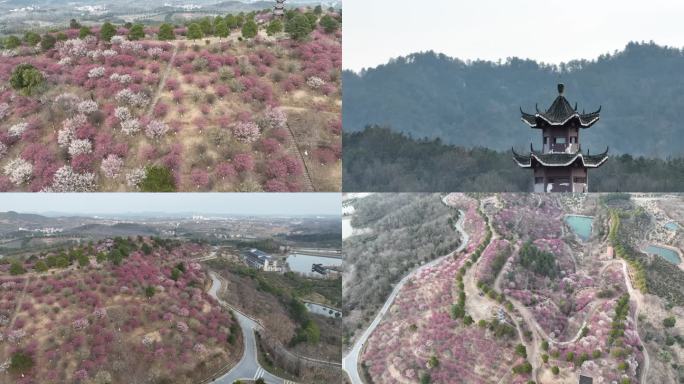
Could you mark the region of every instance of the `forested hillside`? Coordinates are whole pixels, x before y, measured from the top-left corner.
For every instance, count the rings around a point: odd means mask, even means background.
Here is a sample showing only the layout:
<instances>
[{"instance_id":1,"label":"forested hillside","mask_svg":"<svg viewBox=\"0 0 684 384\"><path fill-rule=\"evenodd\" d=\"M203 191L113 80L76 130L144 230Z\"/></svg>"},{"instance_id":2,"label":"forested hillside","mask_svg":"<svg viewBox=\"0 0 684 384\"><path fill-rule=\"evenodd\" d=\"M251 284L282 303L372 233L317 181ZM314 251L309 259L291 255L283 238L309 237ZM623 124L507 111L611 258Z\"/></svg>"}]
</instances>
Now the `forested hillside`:
<instances>
[{"instance_id":1,"label":"forested hillside","mask_svg":"<svg viewBox=\"0 0 684 384\"><path fill-rule=\"evenodd\" d=\"M684 131L680 116L684 100L684 51L651 43L629 43L623 51L607 54L593 61L581 60L555 66L514 58L499 62L482 61L466 62L430 52L416 54L396 59L385 65L358 74L347 71L342 74L345 90L343 103L344 127L347 132L363 130L365 126L375 124L391 126L397 131L411 134L415 137L441 138L445 142L465 147L483 147L503 150L512 147L528 148L531 141L538 147L541 140L539 132L520 122L520 107L531 113L535 113L535 103L545 110L557 95L556 82L566 83L565 95L571 103L579 102L579 110L593 111L602 105L601 121L590 129L582 131L583 149L589 148L593 152L603 151L609 145L612 153L665 158L669 156L680 157L684 154L682 135Z\"/></svg>"},{"instance_id":2,"label":"forested hillside","mask_svg":"<svg viewBox=\"0 0 684 384\"><path fill-rule=\"evenodd\" d=\"M498 151L482 148L467 148L443 143L440 139L416 139L388 128L368 127L363 132L345 133L343 137L344 154L343 165L344 191L403 191L407 192L426 191L494 191L499 192L532 191L532 171L519 168L514 162L510 151ZM666 159L635 157L628 155L613 156L599 169L589 171L590 192L636 191L643 192L654 191L663 192L684 190L684 158Z\"/></svg>"}]
</instances>

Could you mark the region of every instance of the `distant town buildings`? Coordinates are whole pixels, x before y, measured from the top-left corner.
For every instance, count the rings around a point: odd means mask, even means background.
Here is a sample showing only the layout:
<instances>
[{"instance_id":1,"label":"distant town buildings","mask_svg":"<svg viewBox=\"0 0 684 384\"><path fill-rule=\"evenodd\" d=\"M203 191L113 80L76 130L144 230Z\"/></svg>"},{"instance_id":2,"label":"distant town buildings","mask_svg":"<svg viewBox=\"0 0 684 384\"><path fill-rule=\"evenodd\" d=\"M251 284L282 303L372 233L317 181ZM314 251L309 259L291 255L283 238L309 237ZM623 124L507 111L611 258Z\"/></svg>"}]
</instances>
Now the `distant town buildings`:
<instances>
[{"instance_id":1,"label":"distant town buildings","mask_svg":"<svg viewBox=\"0 0 684 384\"><path fill-rule=\"evenodd\" d=\"M59 233L63 232L63 229L61 228L48 227L44 228L32 229L20 227L17 229L20 231L24 231L37 233L41 233L46 235L50 235Z\"/></svg>"}]
</instances>

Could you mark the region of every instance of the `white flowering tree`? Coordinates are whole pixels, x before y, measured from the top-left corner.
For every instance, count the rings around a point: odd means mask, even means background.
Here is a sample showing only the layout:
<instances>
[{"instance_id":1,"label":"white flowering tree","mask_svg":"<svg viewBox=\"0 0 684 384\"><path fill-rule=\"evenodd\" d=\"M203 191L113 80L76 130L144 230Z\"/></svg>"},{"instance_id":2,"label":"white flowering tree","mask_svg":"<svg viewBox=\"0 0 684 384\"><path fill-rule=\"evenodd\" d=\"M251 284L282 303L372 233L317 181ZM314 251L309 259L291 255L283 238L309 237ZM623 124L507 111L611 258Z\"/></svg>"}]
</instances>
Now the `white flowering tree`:
<instances>
[{"instance_id":1,"label":"white flowering tree","mask_svg":"<svg viewBox=\"0 0 684 384\"><path fill-rule=\"evenodd\" d=\"M122 84L128 84L132 81L132 77L130 75L126 74L121 74L115 73L110 76L110 80L121 83Z\"/></svg>"},{"instance_id":2,"label":"white flowering tree","mask_svg":"<svg viewBox=\"0 0 684 384\"><path fill-rule=\"evenodd\" d=\"M17 329L19 330L14 330L8 333L7 340L11 343L19 343L26 335L26 331L22 329Z\"/></svg>"},{"instance_id":3,"label":"white flowering tree","mask_svg":"<svg viewBox=\"0 0 684 384\"><path fill-rule=\"evenodd\" d=\"M65 149L68 148L71 142L75 137L75 132L73 128L69 127L64 127L58 131L58 135L57 140L60 147Z\"/></svg>"},{"instance_id":4,"label":"white flowering tree","mask_svg":"<svg viewBox=\"0 0 684 384\"><path fill-rule=\"evenodd\" d=\"M314 89L318 89L325 85L325 81L318 77L314 76L307 78L307 84L310 88Z\"/></svg>"},{"instance_id":5,"label":"white flowering tree","mask_svg":"<svg viewBox=\"0 0 684 384\"><path fill-rule=\"evenodd\" d=\"M132 135L140 131L141 127L140 121L137 119L131 119L121 122L121 126L122 132L128 135Z\"/></svg>"},{"instance_id":6,"label":"white flowering tree","mask_svg":"<svg viewBox=\"0 0 684 384\"><path fill-rule=\"evenodd\" d=\"M130 171L126 174L126 182L128 187L133 188L138 188L140 184L145 179L146 173L144 168L137 168Z\"/></svg>"},{"instance_id":7,"label":"white flowering tree","mask_svg":"<svg viewBox=\"0 0 684 384\"><path fill-rule=\"evenodd\" d=\"M58 42L56 46L57 50L62 58L82 57L87 55L88 50L86 41L81 39L70 39L63 42Z\"/></svg>"},{"instance_id":8,"label":"white flowering tree","mask_svg":"<svg viewBox=\"0 0 684 384\"><path fill-rule=\"evenodd\" d=\"M157 59L158 59L163 52L164 52L162 48L158 47L155 47L148 49L147 52L152 58Z\"/></svg>"},{"instance_id":9,"label":"white flowering tree","mask_svg":"<svg viewBox=\"0 0 684 384\"><path fill-rule=\"evenodd\" d=\"M101 66L100 67L96 67L91 69L88 73L88 78L92 78L90 79L96 78L100 78L104 76L105 72L105 68Z\"/></svg>"},{"instance_id":10,"label":"white flowering tree","mask_svg":"<svg viewBox=\"0 0 684 384\"><path fill-rule=\"evenodd\" d=\"M16 137L20 137L28 128L28 124L25 122L22 122L15 124L9 128L8 132L10 136Z\"/></svg>"},{"instance_id":11,"label":"white flowering tree","mask_svg":"<svg viewBox=\"0 0 684 384\"><path fill-rule=\"evenodd\" d=\"M143 108L149 104L149 98L144 94L140 92L136 93L127 88L120 91L116 94L115 99L121 104Z\"/></svg>"},{"instance_id":12,"label":"white flowering tree","mask_svg":"<svg viewBox=\"0 0 684 384\"><path fill-rule=\"evenodd\" d=\"M9 104L5 103L0 103L0 120L4 119L5 117L9 115L10 111L10 107Z\"/></svg>"},{"instance_id":13,"label":"white flowering tree","mask_svg":"<svg viewBox=\"0 0 684 384\"><path fill-rule=\"evenodd\" d=\"M71 166L65 165L58 169L54 175L52 186L44 191L49 192L92 192L96 190L95 175L91 173L83 173L83 174L75 172Z\"/></svg>"},{"instance_id":14,"label":"white flowering tree","mask_svg":"<svg viewBox=\"0 0 684 384\"><path fill-rule=\"evenodd\" d=\"M129 50L134 52L138 52L143 51L144 47L141 43L137 42L131 41L126 40L121 43L121 48L125 50Z\"/></svg>"},{"instance_id":15,"label":"white flowering tree","mask_svg":"<svg viewBox=\"0 0 684 384\"><path fill-rule=\"evenodd\" d=\"M157 120L153 120L146 126L145 133L149 138L154 139L158 139L165 135L168 132L169 128L167 124L161 121Z\"/></svg>"},{"instance_id":16,"label":"white flowering tree","mask_svg":"<svg viewBox=\"0 0 684 384\"><path fill-rule=\"evenodd\" d=\"M110 39L111 44L115 45L119 45L125 42L126 40L124 36L116 35Z\"/></svg>"},{"instance_id":17,"label":"white flowering tree","mask_svg":"<svg viewBox=\"0 0 684 384\"><path fill-rule=\"evenodd\" d=\"M86 100L81 102L80 102L77 107L78 112L84 115L88 115L98 110L98 103L92 100Z\"/></svg>"},{"instance_id":18,"label":"white flowering tree","mask_svg":"<svg viewBox=\"0 0 684 384\"><path fill-rule=\"evenodd\" d=\"M116 178L121 172L122 167L123 169L124 162L121 158L115 155L111 154L103 160L101 165L101 169L106 178Z\"/></svg>"},{"instance_id":19,"label":"white flowering tree","mask_svg":"<svg viewBox=\"0 0 684 384\"><path fill-rule=\"evenodd\" d=\"M33 172L33 168L32 164L22 158L18 158L11 161L5 165L4 170L5 175L9 177L10 181L16 185L20 185L28 182L31 178Z\"/></svg>"},{"instance_id":20,"label":"white flowering tree","mask_svg":"<svg viewBox=\"0 0 684 384\"><path fill-rule=\"evenodd\" d=\"M87 154L92 152L92 144L90 140L84 139L75 139L70 142L68 150L69 154L73 157L82 154Z\"/></svg>"}]
</instances>

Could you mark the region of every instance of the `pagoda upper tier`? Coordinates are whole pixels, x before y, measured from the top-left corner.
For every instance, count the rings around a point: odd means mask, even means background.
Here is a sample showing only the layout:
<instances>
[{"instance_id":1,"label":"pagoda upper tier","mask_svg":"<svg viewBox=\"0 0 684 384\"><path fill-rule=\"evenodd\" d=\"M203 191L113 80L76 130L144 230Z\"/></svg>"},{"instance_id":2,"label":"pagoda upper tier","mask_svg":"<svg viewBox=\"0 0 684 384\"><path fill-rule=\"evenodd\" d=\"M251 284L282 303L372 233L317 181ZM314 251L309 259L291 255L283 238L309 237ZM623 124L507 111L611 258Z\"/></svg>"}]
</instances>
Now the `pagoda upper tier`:
<instances>
[{"instance_id":1,"label":"pagoda upper tier","mask_svg":"<svg viewBox=\"0 0 684 384\"><path fill-rule=\"evenodd\" d=\"M587 113L577 113L577 102L573 108L566 98L563 96L564 84L558 84L558 90L559 94L546 112L540 111L536 106L537 114L532 114L526 113L520 108L522 116L522 120L531 127L540 129L553 126L557 127L574 126L584 128L589 128L599 120L600 116L601 106L595 112Z\"/></svg>"}]
</instances>

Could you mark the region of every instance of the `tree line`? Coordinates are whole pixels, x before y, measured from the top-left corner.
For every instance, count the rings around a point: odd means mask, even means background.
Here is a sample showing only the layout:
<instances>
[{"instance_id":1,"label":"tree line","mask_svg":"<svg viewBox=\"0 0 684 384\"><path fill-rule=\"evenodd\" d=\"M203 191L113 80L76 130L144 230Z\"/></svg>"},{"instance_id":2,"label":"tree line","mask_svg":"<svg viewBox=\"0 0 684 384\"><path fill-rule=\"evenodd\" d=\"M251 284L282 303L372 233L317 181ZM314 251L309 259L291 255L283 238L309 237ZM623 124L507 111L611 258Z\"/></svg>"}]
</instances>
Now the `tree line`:
<instances>
[{"instance_id":1,"label":"tree line","mask_svg":"<svg viewBox=\"0 0 684 384\"><path fill-rule=\"evenodd\" d=\"M519 168L514 162L510 151L500 151L479 147L468 148L445 143L441 139L413 138L410 134L398 133L387 127L369 126L362 132L343 133L343 166L344 190L350 191L388 192L393 191L415 192L444 191L528 192L532 190L533 177L530 170ZM601 168L589 170L589 180L590 192L667 192L684 190L684 158L651 158L624 154L611 156Z\"/></svg>"}]
</instances>

